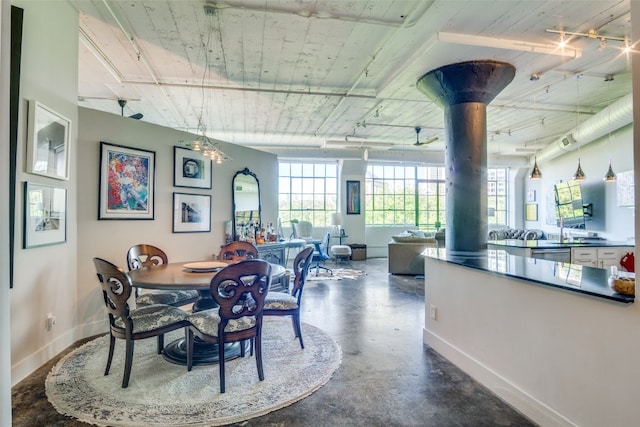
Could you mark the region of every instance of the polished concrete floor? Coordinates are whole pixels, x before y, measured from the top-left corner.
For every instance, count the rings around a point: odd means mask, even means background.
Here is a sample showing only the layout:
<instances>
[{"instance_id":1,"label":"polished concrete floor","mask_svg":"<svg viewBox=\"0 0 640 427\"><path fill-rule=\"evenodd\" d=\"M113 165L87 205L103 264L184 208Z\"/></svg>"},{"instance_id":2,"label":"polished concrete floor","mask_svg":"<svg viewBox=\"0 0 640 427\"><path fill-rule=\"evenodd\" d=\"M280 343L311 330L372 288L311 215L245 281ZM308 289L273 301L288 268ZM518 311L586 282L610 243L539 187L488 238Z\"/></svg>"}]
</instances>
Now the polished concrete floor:
<instances>
[{"instance_id":1,"label":"polished concrete floor","mask_svg":"<svg viewBox=\"0 0 640 427\"><path fill-rule=\"evenodd\" d=\"M261 417L237 424L241 426L483 426L532 426L536 425L422 343L422 328L424 324L424 300L423 281L412 276L395 276L387 274L387 259L370 259L351 262L351 268L364 270L367 274L356 280L308 282L304 292L302 321L321 328L333 336L342 348L343 362L327 384L310 396L292 405ZM13 426L83 426L87 425L61 415L47 402L43 382L57 357L12 389Z\"/></svg>"}]
</instances>

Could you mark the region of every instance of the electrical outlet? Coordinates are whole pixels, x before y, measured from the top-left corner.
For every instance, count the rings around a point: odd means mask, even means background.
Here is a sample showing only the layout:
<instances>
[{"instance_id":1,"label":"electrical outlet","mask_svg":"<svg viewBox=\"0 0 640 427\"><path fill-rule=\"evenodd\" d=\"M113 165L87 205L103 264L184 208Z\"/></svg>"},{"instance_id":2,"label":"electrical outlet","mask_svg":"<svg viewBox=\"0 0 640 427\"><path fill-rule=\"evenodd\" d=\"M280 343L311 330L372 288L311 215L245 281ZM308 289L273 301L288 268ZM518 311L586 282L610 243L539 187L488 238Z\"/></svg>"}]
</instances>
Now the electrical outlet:
<instances>
[{"instance_id":1,"label":"electrical outlet","mask_svg":"<svg viewBox=\"0 0 640 427\"><path fill-rule=\"evenodd\" d=\"M429 314L431 319L436 320L437 320L437 308L435 305L431 304L430 306L430 310Z\"/></svg>"},{"instance_id":2,"label":"electrical outlet","mask_svg":"<svg viewBox=\"0 0 640 427\"><path fill-rule=\"evenodd\" d=\"M50 312L47 316L46 327L47 325L47 330L51 330L54 325L55 327L56 323L56 317L51 313Z\"/></svg>"}]
</instances>

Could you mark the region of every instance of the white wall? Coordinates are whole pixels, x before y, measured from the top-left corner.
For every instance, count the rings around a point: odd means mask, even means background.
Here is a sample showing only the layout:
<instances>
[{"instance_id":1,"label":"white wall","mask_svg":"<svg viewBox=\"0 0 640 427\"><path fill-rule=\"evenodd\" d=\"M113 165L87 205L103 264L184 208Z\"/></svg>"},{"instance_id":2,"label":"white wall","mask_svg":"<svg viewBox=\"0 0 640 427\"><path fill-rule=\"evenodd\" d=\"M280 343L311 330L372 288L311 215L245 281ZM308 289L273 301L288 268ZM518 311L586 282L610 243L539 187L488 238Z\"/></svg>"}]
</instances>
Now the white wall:
<instances>
[{"instance_id":1,"label":"white wall","mask_svg":"<svg viewBox=\"0 0 640 427\"><path fill-rule=\"evenodd\" d=\"M17 382L78 339L75 332L78 321L76 307L76 257L77 253L76 210L76 185L78 178L76 171L78 118L77 111L77 84L78 18L77 13L70 2L28 1L14 1L13 4L24 9L21 78L21 100L19 112L19 140L17 160L16 216L14 274L14 288L10 291L11 303L11 340L12 384ZM70 145L71 161L69 181L57 180L26 173L25 163L27 120L27 103L28 99L35 99L71 120ZM67 217L66 244L28 249L22 249L23 184L27 181L67 188ZM46 317L49 312L57 317L57 325L51 330L46 329Z\"/></svg>"},{"instance_id":2,"label":"white wall","mask_svg":"<svg viewBox=\"0 0 640 427\"><path fill-rule=\"evenodd\" d=\"M553 211L554 207L554 200L551 192L554 184L560 181L570 181L577 168L579 158L586 177L582 188L595 188L600 192L604 193L605 199L594 206L594 216L593 221L586 221L586 231L593 231L609 240L618 241L624 241L635 236L634 227L634 208L616 206L616 183L604 183L603 178L608 169L609 155L615 172L629 171L634 169L633 160L633 126L628 126L613 134L610 140L606 137L552 160L539 164L543 176L542 180L530 180L528 176L532 169L523 175L521 181L526 190L536 190L536 203L538 207L538 222L528 221L524 224L526 228L538 228L553 233L558 233L560 228L546 223L545 216L549 208ZM591 203L585 197L584 203Z\"/></svg>"},{"instance_id":3,"label":"white wall","mask_svg":"<svg viewBox=\"0 0 640 427\"><path fill-rule=\"evenodd\" d=\"M232 219L232 180L235 173L247 167L258 176L260 184L263 223L276 222L277 213L277 177L277 160L275 155L221 142L221 149L234 160L213 165L213 185L211 190L193 188L173 187L173 147L178 141L187 139L184 132L94 110L79 108L78 163L78 191L82 196L78 208L78 322L80 336L90 336L106 330L99 285L96 279L92 258L101 257L126 269L126 252L133 244L146 243L161 247L167 254L170 262L205 260L218 253L224 242L223 222ZM98 200L100 141L131 147L155 151L156 175L155 220L98 220ZM172 205L174 192L194 194L212 195L211 233L172 233Z\"/></svg>"},{"instance_id":4,"label":"white wall","mask_svg":"<svg viewBox=\"0 0 640 427\"><path fill-rule=\"evenodd\" d=\"M430 305L437 306L437 321L425 315L424 342L542 426L580 426L584 427L619 426L636 426L640 417L640 387L640 372L635 367L636 355L640 354L640 303L623 304L504 277L427 258L425 266L425 312L429 313Z\"/></svg>"}]
</instances>

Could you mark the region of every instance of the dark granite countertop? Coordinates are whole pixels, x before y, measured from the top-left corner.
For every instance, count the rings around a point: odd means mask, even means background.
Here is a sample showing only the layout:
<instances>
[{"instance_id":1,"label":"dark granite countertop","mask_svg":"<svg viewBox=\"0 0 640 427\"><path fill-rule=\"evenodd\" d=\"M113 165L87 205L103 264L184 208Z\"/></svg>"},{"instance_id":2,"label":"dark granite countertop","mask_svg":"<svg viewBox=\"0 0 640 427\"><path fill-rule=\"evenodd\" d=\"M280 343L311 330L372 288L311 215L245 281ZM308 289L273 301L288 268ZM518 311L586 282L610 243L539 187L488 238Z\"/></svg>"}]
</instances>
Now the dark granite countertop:
<instances>
[{"instance_id":1,"label":"dark granite countertop","mask_svg":"<svg viewBox=\"0 0 640 427\"><path fill-rule=\"evenodd\" d=\"M497 246L505 246L519 248L544 249L560 249L558 248L589 247L634 247L628 243L603 240L598 240L582 241L578 239L571 242L567 241L562 242L551 240L530 240L509 239L505 240L491 240L486 243Z\"/></svg>"},{"instance_id":2,"label":"dark granite countertop","mask_svg":"<svg viewBox=\"0 0 640 427\"><path fill-rule=\"evenodd\" d=\"M527 281L537 285L542 285L615 301L623 303L634 303L634 296L623 295L615 292L608 286L609 270L573 264L507 254L504 250L487 250L485 254L479 253L477 257L473 257L453 259L447 258L446 249L428 248L423 252L425 256L447 262L492 273Z\"/></svg>"}]
</instances>

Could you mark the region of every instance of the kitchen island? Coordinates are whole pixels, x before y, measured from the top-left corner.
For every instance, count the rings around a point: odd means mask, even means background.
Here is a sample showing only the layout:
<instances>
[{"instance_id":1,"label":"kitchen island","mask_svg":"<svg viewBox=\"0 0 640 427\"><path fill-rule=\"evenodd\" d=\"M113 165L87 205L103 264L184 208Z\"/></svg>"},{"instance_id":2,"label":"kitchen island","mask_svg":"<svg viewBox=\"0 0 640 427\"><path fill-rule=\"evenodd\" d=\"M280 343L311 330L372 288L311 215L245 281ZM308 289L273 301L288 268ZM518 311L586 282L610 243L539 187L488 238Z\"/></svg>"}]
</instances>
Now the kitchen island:
<instances>
[{"instance_id":1,"label":"kitchen island","mask_svg":"<svg viewBox=\"0 0 640 427\"><path fill-rule=\"evenodd\" d=\"M607 268L613 265L618 266L619 261L627 252L633 252L634 247L627 243L603 240L592 240L588 241L577 239L571 241L565 240L561 242L552 240L521 240L509 239L507 240L492 240L487 243L487 249L504 250L510 254L528 257L564 262L569 262L592 267Z\"/></svg>"},{"instance_id":2,"label":"kitchen island","mask_svg":"<svg viewBox=\"0 0 640 427\"><path fill-rule=\"evenodd\" d=\"M500 251L487 250L486 255L455 260L447 259L445 250L429 250L425 251L425 320L423 342L466 372L537 423L546 426L569 426L636 425L640 415L640 389L636 386L640 381L640 372L628 358L640 353L640 337L637 326L640 322L640 306L633 303L635 298L614 293L607 286L608 270L512 255Z\"/></svg>"}]
</instances>

